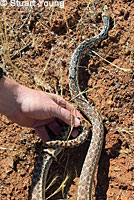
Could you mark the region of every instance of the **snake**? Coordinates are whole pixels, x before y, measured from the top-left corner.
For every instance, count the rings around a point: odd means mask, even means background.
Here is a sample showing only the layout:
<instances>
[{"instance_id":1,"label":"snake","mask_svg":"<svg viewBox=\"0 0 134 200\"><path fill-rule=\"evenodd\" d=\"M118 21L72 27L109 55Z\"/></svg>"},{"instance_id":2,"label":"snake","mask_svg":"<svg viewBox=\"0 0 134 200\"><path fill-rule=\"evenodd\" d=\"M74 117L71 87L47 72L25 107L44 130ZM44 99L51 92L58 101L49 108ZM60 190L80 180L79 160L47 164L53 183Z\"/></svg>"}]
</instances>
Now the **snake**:
<instances>
[{"instance_id":1,"label":"snake","mask_svg":"<svg viewBox=\"0 0 134 200\"><path fill-rule=\"evenodd\" d=\"M105 4L102 15L104 25L102 30L99 34L95 36L90 39L87 39L80 43L73 53L70 64L69 73L69 87L72 99L74 99L79 109L84 115L90 121L92 125L92 135L91 140L80 175L80 180L78 186L77 200L92 200L92 185L96 168L101 154L103 144L104 136L104 131L103 122L101 117L99 113L94 106L89 103L82 93L79 86L78 76L79 72L79 67L82 56L87 50L91 50L94 46L102 41L107 38L109 27L109 21L110 17L109 16L108 8ZM67 140L67 132L65 135L64 140L59 140L47 141L45 145L48 149L43 148L43 149L35 164L32 180L31 189L29 195L29 200L46 200L45 190L48 172L52 162L55 159L57 159L57 155L65 148L73 147L78 146L83 143L87 138L89 134L87 127L84 127L81 131L80 135L76 138L71 140Z\"/></svg>"}]
</instances>

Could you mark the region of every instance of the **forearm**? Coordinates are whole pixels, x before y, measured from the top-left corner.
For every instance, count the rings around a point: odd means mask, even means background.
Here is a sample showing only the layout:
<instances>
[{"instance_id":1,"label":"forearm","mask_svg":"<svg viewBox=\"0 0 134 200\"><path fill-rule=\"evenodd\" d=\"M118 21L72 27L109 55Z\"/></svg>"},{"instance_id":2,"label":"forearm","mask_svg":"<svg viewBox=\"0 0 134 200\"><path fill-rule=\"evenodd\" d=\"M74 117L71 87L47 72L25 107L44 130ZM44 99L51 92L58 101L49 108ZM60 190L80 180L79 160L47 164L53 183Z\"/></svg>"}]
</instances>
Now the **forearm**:
<instances>
[{"instance_id":1,"label":"forearm","mask_svg":"<svg viewBox=\"0 0 134 200\"><path fill-rule=\"evenodd\" d=\"M17 108L18 104L17 106L17 93L19 86L19 84L15 82L16 81L10 79L7 77L3 76L0 80L0 113L1 113L7 116L8 117L14 113Z\"/></svg>"}]
</instances>

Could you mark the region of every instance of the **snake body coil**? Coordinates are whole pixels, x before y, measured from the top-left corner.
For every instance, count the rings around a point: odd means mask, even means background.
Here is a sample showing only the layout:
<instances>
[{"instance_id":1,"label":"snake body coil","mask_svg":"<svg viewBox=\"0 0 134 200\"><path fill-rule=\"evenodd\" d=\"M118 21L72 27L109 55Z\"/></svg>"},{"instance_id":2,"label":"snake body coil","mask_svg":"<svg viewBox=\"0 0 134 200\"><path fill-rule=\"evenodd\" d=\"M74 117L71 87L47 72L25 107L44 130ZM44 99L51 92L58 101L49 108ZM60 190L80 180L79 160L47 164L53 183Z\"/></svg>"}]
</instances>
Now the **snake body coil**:
<instances>
[{"instance_id":1,"label":"snake body coil","mask_svg":"<svg viewBox=\"0 0 134 200\"><path fill-rule=\"evenodd\" d=\"M91 142L83 165L79 183L78 188L78 193L77 200L91 200L91 195L92 183L94 176L95 170L98 163L102 148L104 135L103 125L102 120L99 114L94 107L90 105L83 95L79 94L81 93L78 82L78 69L81 58L86 49L90 49L97 43L101 42L103 40L107 37L109 26L109 17L108 10L107 6L104 6L103 17L104 25L103 29L99 34L94 37L90 39L85 40L79 44L79 45L75 50L70 63L69 78L69 86L72 98L74 98L80 110L82 111L92 124L93 128ZM35 166L32 183L32 187L29 198L31 200L45 200L45 193L46 181L49 168L53 160L53 158L57 156L62 150L65 147L78 145L86 139L89 132L85 129L79 137L73 140L67 142L61 141L57 141L47 142L48 147L50 144L49 154L42 153L42 154L38 159ZM55 145L56 149L51 148Z\"/></svg>"},{"instance_id":2,"label":"snake body coil","mask_svg":"<svg viewBox=\"0 0 134 200\"><path fill-rule=\"evenodd\" d=\"M104 8L103 16L104 26L102 31L96 36L90 39L85 40L79 44L79 45L75 50L71 60L70 67L69 76L70 84L69 82L71 95L74 98L79 108L85 115L90 121L92 123L93 129L91 142L82 168L79 185L78 186L78 193L77 200L89 200L91 199L91 195L92 183L96 167L98 163L102 148L104 135L103 125L102 120L99 114L95 109L94 107L90 105L83 95L79 94L81 93L78 82L78 69L82 54L84 53L87 48L90 49L97 43L98 43L105 39L107 36L108 31L109 27L109 18L108 9L106 5Z\"/></svg>"}]
</instances>

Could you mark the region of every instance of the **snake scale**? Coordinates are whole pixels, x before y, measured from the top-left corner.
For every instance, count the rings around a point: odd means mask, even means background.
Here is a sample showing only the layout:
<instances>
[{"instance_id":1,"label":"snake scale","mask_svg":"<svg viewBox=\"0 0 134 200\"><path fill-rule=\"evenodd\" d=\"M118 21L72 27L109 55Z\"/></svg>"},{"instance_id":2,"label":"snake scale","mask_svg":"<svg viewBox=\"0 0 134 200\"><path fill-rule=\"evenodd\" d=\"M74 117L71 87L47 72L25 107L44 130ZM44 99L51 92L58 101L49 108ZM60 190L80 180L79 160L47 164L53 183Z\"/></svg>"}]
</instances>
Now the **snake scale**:
<instances>
[{"instance_id":1,"label":"snake scale","mask_svg":"<svg viewBox=\"0 0 134 200\"><path fill-rule=\"evenodd\" d=\"M70 62L69 79L69 86L72 98L74 98L79 108L82 112L92 124L93 128L91 141L81 172L80 179L78 187L78 191L77 200L91 200L91 196L92 184L96 167L98 163L102 148L104 135L103 124L102 120L99 114L94 107L95 106L90 105L86 99L81 93L79 86L78 79L78 69L82 55L88 49L92 49L95 44L99 43L107 37L109 26L109 15L107 6L105 4L102 15L104 24L103 30L97 35L90 39L87 39L80 43L78 47L75 50ZM35 165L30 193L29 198L31 200L46 200L45 194L46 182L48 172L51 164L54 158L66 147L77 146L82 143L87 139L88 135L88 131L85 127L80 135L76 138L72 140L66 141L58 141L60 140L53 141L49 141L45 144L49 147L49 154L44 149L39 157ZM68 137L66 136L65 140Z\"/></svg>"}]
</instances>

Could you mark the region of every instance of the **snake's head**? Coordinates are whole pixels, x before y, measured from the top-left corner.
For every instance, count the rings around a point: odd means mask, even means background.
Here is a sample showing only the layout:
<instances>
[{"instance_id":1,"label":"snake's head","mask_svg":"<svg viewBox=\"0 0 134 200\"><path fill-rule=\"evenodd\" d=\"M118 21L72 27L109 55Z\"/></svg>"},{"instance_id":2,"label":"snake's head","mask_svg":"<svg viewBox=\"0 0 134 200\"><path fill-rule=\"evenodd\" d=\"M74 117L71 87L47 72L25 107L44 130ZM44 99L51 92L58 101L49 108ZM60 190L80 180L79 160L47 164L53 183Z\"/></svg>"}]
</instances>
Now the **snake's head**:
<instances>
[{"instance_id":1,"label":"snake's head","mask_svg":"<svg viewBox=\"0 0 134 200\"><path fill-rule=\"evenodd\" d=\"M102 17L104 17L105 16L110 18L109 11L108 10L108 6L106 4L103 9Z\"/></svg>"},{"instance_id":2,"label":"snake's head","mask_svg":"<svg viewBox=\"0 0 134 200\"><path fill-rule=\"evenodd\" d=\"M108 6L106 4L103 9L104 12L108 11Z\"/></svg>"}]
</instances>

